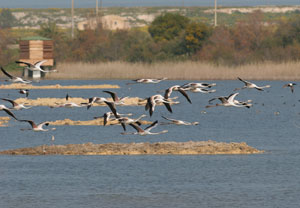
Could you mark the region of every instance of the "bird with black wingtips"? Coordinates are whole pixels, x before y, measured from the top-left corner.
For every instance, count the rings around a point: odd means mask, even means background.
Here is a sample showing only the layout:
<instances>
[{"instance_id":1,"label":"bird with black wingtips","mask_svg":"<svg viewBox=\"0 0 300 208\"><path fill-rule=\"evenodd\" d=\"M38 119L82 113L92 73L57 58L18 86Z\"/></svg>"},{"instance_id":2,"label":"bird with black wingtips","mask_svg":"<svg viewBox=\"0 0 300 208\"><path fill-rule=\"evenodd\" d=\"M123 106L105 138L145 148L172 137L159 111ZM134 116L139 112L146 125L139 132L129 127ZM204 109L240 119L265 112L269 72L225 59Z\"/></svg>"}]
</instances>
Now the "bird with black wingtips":
<instances>
[{"instance_id":1,"label":"bird with black wingtips","mask_svg":"<svg viewBox=\"0 0 300 208\"><path fill-rule=\"evenodd\" d=\"M57 70L45 70L41 68L42 64L45 64L43 63L47 62L47 60L43 60L39 61L35 62L37 63L32 64L27 62L19 61L15 61L15 63L21 64L25 64L27 69L33 71L40 71L46 73L53 72L57 72Z\"/></svg>"},{"instance_id":2,"label":"bird with black wingtips","mask_svg":"<svg viewBox=\"0 0 300 208\"><path fill-rule=\"evenodd\" d=\"M249 89L253 89L253 88L258 90L260 91L264 91L264 88L268 88L272 86L269 85L261 86L260 87L253 83L242 79L238 77L238 80L242 81L244 84L245 85L241 88L236 88L235 91L238 90L247 88Z\"/></svg>"},{"instance_id":3,"label":"bird with black wingtips","mask_svg":"<svg viewBox=\"0 0 300 208\"><path fill-rule=\"evenodd\" d=\"M182 86L177 85L173 85L175 86L172 86L165 90L164 98L167 99L169 99L171 95L172 92L174 91L178 91L187 99L189 103L193 103L192 102L187 94L183 88L180 87Z\"/></svg>"},{"instance_id":4,"label":"bird with black wingtips","mask_svg":"<svg viewBox=\"0 0 300 208\"><path fill-rule=\"evenodd\" d=\"M143 129L134 123L128 124L131 126L137 131L135 132L129 132L131 133L123 132L120 134L125 135L133 135L131 134L144 136L147 135L156 135L166 133L168 132L168 130L164 130L159 132L152 132L150 131L158 125L158 120L157 120L155 121L149 126L144 129Z\"/></svg>"},{"instance_id":5,"label":"bird with black wingtips","mask_svg":"<svg viewBox=\"0 0 300 208\"><path fill-rule=\"evenodd\" d=\"M29 89L19 89L18 93L19 92L21 94L25 94L26 98L29 96Z\"/></svg>"},{"instance_id":6,"label":"bird with black wingtips","mask_svg":"<svg viewBox=\"0 0 300 208\"><path fill-rule=\"evenodd\" d=\"M110 94L112 98L114 103L116 104L114 105L123 105L124 103L124 101L127 97L128 99L128 96L124 97L121 97L121 98L117 96L117 93L110 91L104 90L103 92Z\"/></svg>"},{"instance_id":7,"label":"bird with black wingtips","mask_svg":"<svg viewBox=\"0 0 300 208\"><path fill-rule=\"evenodd\" d=\"M288 83L284 85L283 84L283 88L289 87L290 88L292 93L294 92L294 86L297 84L295 83Z\"/></svg>"},{"instance_id":8,"label":"bird with black wingtips","mask_svg":"<svg viewBox=\"0 0 300 208\"><path fill-rule=\"evenodd\" d=\"M171 113L173 112L171 107L170 104L171 102L172 104L172 102L166 99L161 95L159 94L157 94L147 98L147 102L145 106L145 110L147 111L148 109L149 111L150 118L152 116L154 111L157 104L159 104L163 103L169 112Z\"/></svg>"},{"instance_id":9,"label":"bird with black wingtips","mask_svg":"<svg viewBox=\"0 0 300 208\"><path fill-rule=\"evenodd\" d=\"M9 109L12 110L16 110L29 109L32 107L30 106L28 107L26 106L22 103L18 103L13 100L5 98L2 98L0 99L11 103L12 104L12 108Z\"/></svg>"},{"instance_id":10,"label":"bird with black wingtips","mask_svg":"<svg viewBox=\"0 0 300 208\"><path fill-rule=\"evenodd\" d=\"M250 108L251 104L247 103L239 104L240 103L236 101L235 98L239 93L233 93L228 96L226 97L218 97L217 100L218 98L221 102L222 103L218 103L215 105L207 105L206 108L216 107L220 106L229 107L245 107Z\"/></svg>"},{"instance_id":11,"label":"bird with black wingtips","mask_svg":"<svg viewBox=\"0 0 300 208\"><path fill-rule=\"evenodd\" d=\"M10 79L5 81L9 81L15 83L19 83L28 84L32 82L32 81L22 79L21 77L14 76L10 74L6 71L5 71L3 67L1 65L1 71Z\"/></svg>"},{"instance_id":12,"label":"bird with black wingtips","mask_svg":"<svg viewBox=\"0 0 300 208\"><path fill-rule=\"evenodd\" d=\"M33 121L31 120L18 120L21 122L28 122L31 126L31 128L27 129L20 129L23 130L27 130L40 131L44 131L55 130L55 128L49 129L44 129L43 126L48 126L49 124L49 122L44 122L37 124Z\"/></svg>"}]
</instances>

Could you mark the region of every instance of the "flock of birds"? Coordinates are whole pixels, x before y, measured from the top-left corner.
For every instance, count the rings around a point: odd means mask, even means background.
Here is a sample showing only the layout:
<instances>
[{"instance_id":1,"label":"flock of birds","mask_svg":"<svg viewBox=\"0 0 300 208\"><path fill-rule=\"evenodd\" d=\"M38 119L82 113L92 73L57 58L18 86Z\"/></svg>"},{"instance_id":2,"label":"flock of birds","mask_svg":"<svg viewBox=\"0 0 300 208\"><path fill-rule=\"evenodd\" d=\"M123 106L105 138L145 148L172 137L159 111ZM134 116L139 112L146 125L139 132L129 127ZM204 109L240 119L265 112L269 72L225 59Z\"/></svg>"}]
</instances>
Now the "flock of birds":
<instances>
[{"instance_id":1,"label":"flock of birds","mask_svg":"<svg viewBox=\"0 0 300 208\"><path fill-rule=\"evenodd\" d=\"M144 114L136 119L131 118L132 114L123 114L118 112L117 106L121 105L125 105L125 102L128 97L118 97L115 92L105 90L102 92L109 94L112 99L108 99L104 97L94 97L88 98L86 103L77 104L69 101L70 96L67 94L65 103L57 103L51 108L64 107L87 107L88 110L95 104L105 103L110 110L99 117L93 117L96 119L103 118L103 125L106 126L109 121L115 120L123 127L124 132L120 133L124 135L130 134L147 135L154 135L166 133L169 130L165 130L158 132L151 132L151 130L160 124L162 125L166 124L187 125L198 125L198 122L190 122L162 116L167 122L159 122L156 120L145 128L140 127L142 126L141 119L147 116ZM193 103L188 95L188 92L202 93L213 93L217 91L211 88L217 85L214 83L187 83L183 85L175 85L163 90L164 94L156 94L143 99L146 101L145 110L149 112L149 116L151 117L155 111L156 106L162 104L167 108L165 109L171 113L173 112L171 105L178 104L177 97L171 97L173 92L178 92L191 104ZM13 100L6 98L1 98L4 102L8 102L13 106L9 107L2 104L0 106L0 111L3 111L16 120L20 122L25 122L29 123L31 127L30 130L37 131L42 131L55 130L55 128L49 129L45 129L44 126L48 126L50 122L43 122L38 124L31 120L25 119L20 119L16 117L12 110L19 110L32 108L21 103L17 103ZM227 96L222 96L213 98L208 101L209 103L206 108L216 107L220 106L229 107L250 108L252 105L252 100L240 101L236 99L238 92L234 92ZM255 89L263 92L265 88L269 88L271 85L259 86L251 82L239 78L237 79L244 83L243 87L234 89L233 91L244 89ZM2 73L9 78L7 81L14 83L22 83L25 85L32 82L28 80L25 80L20 77L13 76L6 71L2 66L1 68ZM42 69L41 66L45 61L40 61L35 64L17 61L16 63L25 64L27 69L33 71L38 70L44 72L49 72ZM156 84L167 79L163 78L161 79L137 79L132 83L127 83L127 85L138 84ZM296 83L288 83L282 86L285 88L288 87L293 94ZM23 94L28 98L29 90L20 89L18 93ZM126 127L127 125L131 126L136 132L127 132ZM216 101L220 102L213 104Z\"/></svg>"}]
</instances>

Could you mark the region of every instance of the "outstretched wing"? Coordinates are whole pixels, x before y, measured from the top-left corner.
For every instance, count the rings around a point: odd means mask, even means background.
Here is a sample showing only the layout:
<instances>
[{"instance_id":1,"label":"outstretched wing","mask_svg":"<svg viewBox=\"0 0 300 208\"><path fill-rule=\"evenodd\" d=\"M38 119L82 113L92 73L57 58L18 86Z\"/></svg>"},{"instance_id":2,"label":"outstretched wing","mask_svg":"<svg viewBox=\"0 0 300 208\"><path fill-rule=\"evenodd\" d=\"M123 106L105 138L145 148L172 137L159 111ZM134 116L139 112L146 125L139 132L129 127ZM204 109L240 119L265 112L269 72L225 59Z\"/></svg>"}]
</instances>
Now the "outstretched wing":
<instances>
[{"instance_id":1,"label":"outstretched wing","mask_svg":"<svg viewBox=\"0 0 300 208\"><path fill-rule=\"evenodd\" d=\"M112 102L104 101L109 107L117 119L118 118L120 117L117 112L116 109L115 104Z\"/></svg>"},{"instance_id":2,"label":"outstretched wing","mask_svg":"<svg viewBox=\"0 0 300 208\"><path fill-rule=\"evenodd\" d=\"M21 64L19 63L27 65L28 67L32 67L33 65L30 63L19 61L15 61L15 63L17 63Z\"/></svg>"},{"instance_id":3,"label":"outstretched wing","mask_svg":"<svg viewBox=\"0 0 300 208\"><path fill-rule=\"evenodd\" d=\"M113 100L116 101L118 100L118 97L115 92L107 91L102 91L109 94L110 94Z\"/></svg>"},{"instance_id":4,"label":"outstretched wing","mask_svg":"<svg viewBox=\"0 0 300 208\"><path fill-rule=\"evenodd\" d=\"M192 103L186 92L181 88L179 88L178 91L187 99L189 103Z\"/></svg>"},{"instance_id":5,"label":"outstretched wing","mask_svg":"<svg viewBox=\"0 0 300 208\"><path fill-rule=\"evenodd\" d=\"M10 110L6 109L1 109L4 111L9 115L15 119L18 120L15 116Z\"/></svg>"},{"instance_id":6,"label":"outstretched wing","mask_svg":"<svg viewBox=\"0 0 300 208\"><path fill-rule=\"evenodd\" d=\"M145 128L145 132L147 129L147 131L151 131L151 129L155 128L158 124L158 120L155 121L149 126Z\"/></svg>"},{"instance_id":7,"label":"outstretched wing","mask_svg":"<svg viewBox=\"0 0 300 208\"><path fill-rule=\"evenodd\" d=\"M43 63L47 62L47 60L41 60L43 61L39 61L34 64L34 66L38 67L39 69L40 67Z\"/></svg>"},{"instance_id":8,"label":"outstretched wing","mask_svg":"<svg viewBox=\"0 0 300 208\"><path fill-rule=\"evenodd\" d=\"M14 76L11 75L4 70L2 66L1 68L1 71L8 77L11 79L15 78L14 77Z\"/></svg>"},{"instance_id":9,"label":"outstretched wing","mask_svg":"<svg viewBox=\"0 0 300 208\"><path fill-rule=\"evenodd\" d=\"M246 84L252 84L252 83L242 79L238 77L239 80Z\"/></svg>"},{"instance_id":10,"label":"outstretched wing","mask_svg":"<svg viewBox=\"0 0 300 208\"><path fill-rule=\"evenodd\" d=\"M13 106L16 106L18 104L12 100L5 98L1 98L2 100L10 102Z\"/></svg>"},{"instance_id":11,"label":"outstretched wing","mask_svg":"<svg viewBox=\"0 0 300 208\"><path fill-rule=\"evenodd\" d=\"M170 121L177 121L177 120L165 117L166 116L160 116L163 118Z\"/></svg>"}]
</instances>

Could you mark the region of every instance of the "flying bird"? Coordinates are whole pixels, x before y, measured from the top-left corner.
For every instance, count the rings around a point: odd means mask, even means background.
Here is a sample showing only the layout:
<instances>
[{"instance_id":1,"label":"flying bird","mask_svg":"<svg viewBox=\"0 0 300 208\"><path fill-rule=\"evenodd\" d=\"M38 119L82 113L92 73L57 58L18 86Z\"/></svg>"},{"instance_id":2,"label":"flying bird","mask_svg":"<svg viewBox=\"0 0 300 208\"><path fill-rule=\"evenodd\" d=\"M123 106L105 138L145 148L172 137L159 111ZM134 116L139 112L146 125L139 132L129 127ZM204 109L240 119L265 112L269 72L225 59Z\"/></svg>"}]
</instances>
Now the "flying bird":
<instances>
[{"instance_id":1,"label":"flying bird","mask_svg":"<svg viewBox=\"0 0 300 208\"><path fill-rule=\"evenodd\" d=\"M127 83L127 85L142 83L147 84L158 83L162 81L167 79L168 78L155 79L151 79L147 78L149 79L136 79L131 81L135 81L135 83Z\"/></svg>"},{"instance_id":2,"label":"flying bird","mask_svg":"<svg viewBox=\"0 0 300 208\"><path fill-rule=\"evenodd\" d=\"M262 86L260 87L255 84L248 81L246 81L238 77L239 80L242 81L245 85L241 88L237 88L234 90L238 90L247 88L251 89L254 88L260 91L264 91L264 88L268 88L272 86L268 85Z\"/></svg>"},{"instance_id":3,"label":"flying bird","mask_svg":"<svg viewBox=\"0 0 300 208\"><path fill-rule=\"evenodd\" d=\"M127 135L132 134L144 136L145 135L156 135L166 133L168 132L168 130L164 130L160 132L149 132L158 125L158 121L157 120L154 122L149 126L144 129L143 129L134 123L133 123L128 124L133 127L136 131L137 132L126 133L128 132L122 132L121 134L123 135Z\"/></svg>"},{"instance_id":4,"label":"flying bird","mask_svg":"<svg viewBox=\"0 0 300 208\"><path fill-rule=\"evenodd\" d=\"M31 120L18 120L21 122L28 122L31 126L31 128L27 129L20 129L23 130L27 130L40 131L44 131L55 130L55 128L49 129L44 129L43 126L48 126L49 124L49 122L44 122L37 124L33 121Z\"/></svg>"},{"instance_id":5,"label":"flying bird","mask_svg":"<svg viewBox=\"0 0 300 208\"><path fill-rule=\"evenodd\" d=\"M170 97L172 92L174 91L178 91L187 99L189 103L192 103L186 92L185 92L183 88L182 89L179 85L175 85L171 87L169 87L169 88L165 90L164 98L167 99Z\"/></svg>"},{"instance_id":6,"label":"flying bird","mask_svg":"<svg viewBox=\"0 0 300 208\"><path fill-rule=\"evenodd\" d=\"M181 120L174 119L165 117L166 116L160 116L163 118L171 122L167 123L160 123L163 124L169 124L184 125L197 125L200 123L198 122L189 122Z\"/></svg>"},{"instance_id":7,"label":"flying bird","mask_svg":"<svg viewBox=\"0 0 300 208\"><path fill-rule=\"evenodd\" d=\"M27 107L23 104L19 104L13 100L5 98L2 98L0 99L11 103L12 104L12 108L8 108L11 110L15 110L28 109L32 107Z\"/></svg>"},{"instance_id":8,"label":"flying bird","mask_svg":"<svg viewBox=\"0 0 300 208\"><path fill-rule=\"evenodd\" d=\"M33 71L40 71L46 73L52 72L56 72L58 70L43 70L41 67L42 64L48 61L46 60L41 60L43 61L39 61L33 64L27 62L19 61L15 61L15 63L24 64L25 64L27 69Z\"/></svg>"},{"instance_id":9,"label":"flying bird","mask_svg":"<svg viewBox=\"0 0 300 208\"><path fill-rule=\"evenodd\" d=\"M239 104L242 103L236 100L235 101L235 97L240 93L233 93L226 97L219 97L215 99L219 99L221 102L222 103L218 103L215 105L207 105L206 108L221 106L228 107L245 107L250 108L251 105L252 107L252 105L248 103L245 103ZM211 99L210 101L212 101Z\"/></svg>"},{"instance_id":10,"label":"flying bird","mask_svg":"<svg viewBox=\"0 0 300 208\"><path fill-rule=\"evenodd\" d=\"M25 94L26 98L27 98L29 94L29 90L27 89L19 89L18 93L19 92L21 94Z\"/></svg>"},{"instance_id":11,"label":"flying bird","mask_svg":"<svg viewBox=\"0 0 300 208\"><path fill-rule=\"evenodd\" d=\"M128 96L119 98L115 92L104 90L103 92L110 94L116 106L117 105L123 105L124 103L124 101L127 97L128 99Z\"/></svg>"},{"instance_id":12,"label":"flying bird","mask_svg":"<svg viewBox=\"0 0 300 208\"><path fill-rule=\"evenodd\" d=\"M31 81L22 79L21 77L14 76L10 74L6 71L5 71L3 67L1 67L1 71L10 79L5 81L9 81L15 83L22 83L27 84L31 83Z\"/></svg>"},{"instance_id":13,"label":"flying bird","mask_svg":"<svg viewBox=\"0 0 300 208\"><path fill-rule=\"evenodd\" d=\"M290 88L292 93L294 92L294 86L297 84L295 83L288 83L284 85L283 84L283 88L289 87Z\"/></svg>"}]
</instances>

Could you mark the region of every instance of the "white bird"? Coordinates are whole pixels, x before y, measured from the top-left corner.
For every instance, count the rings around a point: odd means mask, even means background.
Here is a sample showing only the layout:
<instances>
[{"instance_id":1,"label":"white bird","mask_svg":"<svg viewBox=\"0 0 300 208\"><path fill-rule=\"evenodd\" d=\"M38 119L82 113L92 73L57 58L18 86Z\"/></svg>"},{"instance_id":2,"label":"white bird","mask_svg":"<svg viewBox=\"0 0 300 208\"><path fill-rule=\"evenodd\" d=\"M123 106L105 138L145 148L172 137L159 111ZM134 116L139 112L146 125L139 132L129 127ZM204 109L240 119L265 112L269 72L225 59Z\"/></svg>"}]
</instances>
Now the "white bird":
<instances>
[{"instance_id":1,"label":"white bird","mask_svg":"<svg viewBox=\"0 0 300 208\"><path fill-rule=\"evenodd\" d=\"M181 86L181 88L185 90L188 90L198 88L211 88L212 86L216 86L216 83L210 83L212 84L208 83L187 83Z\"/></svg>"},{"instance_id":2,"label":"white bird","mask_svg":"<svg viewBox=\"0 0 300 208\"><path fill-rule=\"evenodd\" d=\"M151 117L155 109L155 107L158 103L159 104L163 103L167 109L168 111L172 113L172 109L170 105L171 102L167 99L161 95L159 94L157 94L152 96L148 98L147 97L147 102L145 106L145 109L146 111L149 110L150 117Z\"/></svg>"},{"instance_id":3,"label":"white bird","mask_svg":"<svg viewBox=\"0 0 300 208\"><path fill-rule=\"evenodd\" d=\"M290 83L283 85L283 88L289 87L290 88L292 93L294 92L294 86L297 84L295 83Z\"/></svg>"},{"instance_id":4,"label":"white bird","mask_svg":"<svg viewBox=\"0 0 300 208\"><path fill-rule=\"evenodd\" d=\"M154 132L156 133L150 132L150 131L158 125L158 121L157 120L154 122L149 126L144 129L143 129L134 123L128 124L131 126L137 131L135 132L130 133L124 132L120 133L123 135L127 135L132 134L144 136L145 135L156 135L166 133L168 132L168 130L164 130L160 132Z\"/></svg>"},{"instance_id":5,"label":"white bird","mask_svg":"<svg viewBox=\"0 0 300 208\"><path fill-rule=\"evenodd\" d=\"M125 104L124 101L127 97L128 99L128 96L119 98L115 92L104 90L106 91L102 91L109 94L110 94L112 98L114 103L116 104L114 105L121 105Z\"/></svg>"},{"instance_id":6,"label":"white bird","mask_svg":"<svg viewBox=\"0 0 300 208\"><path fill-rule=\"evenodd\" d=\"M49 106L52 108L56 108L63 107L67 108L80 107L84 107L88 105L87 103L83 103L77 104L72 102L68 102L66 103L62 103L64 104L58 103L54 103L57 105L55 106Z\"/></svg>"},{"instance_id":7,"label":"white bird","mask_svg":"<svg viewBox=\"0 0 300 208\"><path fill-rule=\"evenodd\" d=\"M102 97L92 97L88 99L87 109L88 109L93 106L94 103L100 104L106 102L104 101L108 101L106 98Z\"/></svg>"},{"instance_id":8,"label":"white bird","mask_svg":"<svg viewBox=\"0 0 300 208\"><path fill-rule=\"evenodd\" d=\"M26 98L27 98L29 94L29 90L27 89L19 89L18 93L19 92L21 94L25 94Z\"/></svg>"},{"instance_id":9,"label":"white bird","mask_svg":"<svg viewBox=\"0 0 300 208\"><path fill-rule=\"evenodd\" d=\"M112 120L116 120L115 115L114 116L113 112L109 111L111 112L107 112L103 114L104 115L98 117L94 117L94 119L103 118L103 123L104 127L106 125L108 121ZM132 113L126 114L121 114L117 113L117 115L121 117L122 116L132 116ZM113 117L115 118L110 118Z\"/></svg>"},{"instance_id":10,"label":"white bird","mask_svg":"<svg viewBox=\"0 0 300 208\"><path fill-rule=\"evenodd\" d=\"M31 107L32 106L28 107L27 107L22 103L19 104L14 101L10 99L4 98L2 98L0 99L11 103L12 104L12 108L9 109L12 110L17 110L26 109L30 109Z\"/></svg>"},{"instance_id":11,"label":"white bird","mask_svg":"<svg viewBox=\"0 0 300 208\"><path fill-rule=\"evenodd\" d=\"M248 81L246 81L238 77L238 79L244 83L245 85L241 88L237 88L234 90L238 90L247 88L251 89L254 88L261 91L264 91L263 88L268 88L272 86L268 85L262 86L260 87L255 84Z\"/></svg>"},{"instance_id":12,"label":"white bird","mask_svg":"<svg viewBox=\"0 0 300 208\"><path fill-rule=\"evenodd\" d=\"M22 83L27 84L31 83L31 81L22 79L21 77L17 77L10 74L3 69L3 67L1 67L1 71L10 79L5 81L9 81L15 83Z\"/></svg>"},{"instance_id":13,"label":"white bird","mask_svg":"<svg viewBox=\"0 0 300 208\"><path fill-rule=\"evenodd\" d=\"M149 79L141 79L131 80L137 82L135 83L127 83L127 85L141 83L149 84L150 83L158 83L162 81L167 79L168 78L155 79L151 79L147 78Z\"/></svg>"},{"instance_id":14,"label":"white bird","mask_svg":"<svg viewBox=\"0 0 300 208\"><path fill-rule=\"evenodd\" d=\"M186 92L185 93L184 89L180 88L182 87L178 85L173 85L175 86L169 87L169 88L165 90L164 98L167 99L170 97L172 92L174 91L178 91L187 99L189 103L192 103Z\"/></svg>"},{"instance_id":15,"label":"white bird","mask_svg":"<svg viewBox=\"0 0 300 208\"><path fill-rule=\"evenodd\" d=\"M41 131L49 131L50 129L44 129L43 127L44 125L47 126L49 125L49 122L43 122L39 124L36 124L34 121L30 120L18 120L21 122L28 122L31 126L31 128L27 129L20 129L22 130L26 130ZM55 128L53 128L50 130L55 130Z\"/></svg>"},{"instance_id":16,"label":"white bird","mask_svg":"<svg viewBox=\"0 0 300 208\"><path fill-rule=\"evenodd\" d=\"M23 64L25 64L27 69L33 71L40 71L46 73L52 72L56 72L58 70L43 70L41 67L42 64L48 61L46 60L41 60L43 61L39 61L33 64L21 61L16 61L16 63Z\"/></svg>"},{"instance_id":17,"label":"white bird","mask_svg":"<svg viewBox=\"0 0 300 208\"><path fill-rule=\"evenodd\" d=\"M10 116L17 120L18 120L15 116L9 109L9 107L8 109L5 105L1 104L0 105L0 111L4 111L5 112Z\"/></svg>"},{"instance_id":18,"label":"white bird","mask_svg":"<svg viewBox=\"0 0 300 208\"><path fill-rule=\"evenodd\" d=\"M191 92L198 93L198 92L207 94L208 93L213 93L217 91L214 89L210 90L203 88L191 88L189 91Z\"/></svg>"},{"instance_id":19,"label":"white bird","mask_svg":"<svg viewBox=\"0 0 300 208\"><path fill-rule=\"evenodd\" d=\"M142 124L138 121L144 117L146 117L145 113L144 115L143 113L141 116L136 119L134 119L127 117L118 117L116 118L118 121L122 126L125 132L126 130L126 124L129 124L134 123L138 125L140 125Z\"/></svg>"},{"instance_id":20,"label":"white bird","mask_svg":"<svg viewBox=\"0 0 300 208\"><path fill-rule=\"evenodd\" d=\"M197 125L200 123L198 122L189 122L181 120L179 120L168 118L164 116L161 117L167 120L172 122L166 123L160 123L163 124L169 124L184 125Z\"/></svg>"},{"instance_id":21,"label":"white bird","mask_svg":"<svg viewBox=\"0 0 300 208\"><path fill-rule=\"evenodd\" d=\"M242 104L238 104L239 102L234 99L239 93L234 93L232 94L227 97L218 97L217 100L218 98L221 102L222 103L218 103L215 105L207 105L206 108L221 106L228 107L245 107L250 108L251 104L246 103Z\"/></svg>"}]
</instances>

